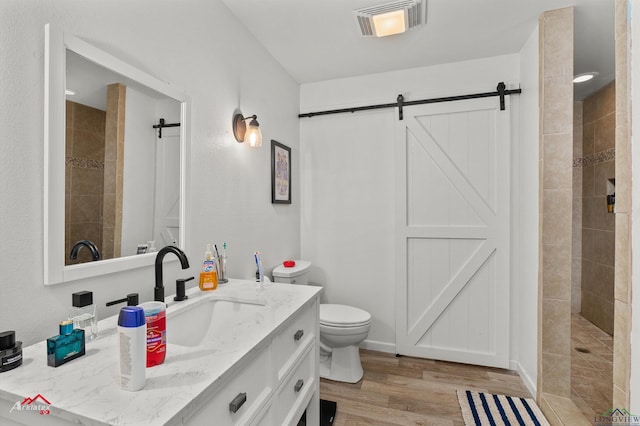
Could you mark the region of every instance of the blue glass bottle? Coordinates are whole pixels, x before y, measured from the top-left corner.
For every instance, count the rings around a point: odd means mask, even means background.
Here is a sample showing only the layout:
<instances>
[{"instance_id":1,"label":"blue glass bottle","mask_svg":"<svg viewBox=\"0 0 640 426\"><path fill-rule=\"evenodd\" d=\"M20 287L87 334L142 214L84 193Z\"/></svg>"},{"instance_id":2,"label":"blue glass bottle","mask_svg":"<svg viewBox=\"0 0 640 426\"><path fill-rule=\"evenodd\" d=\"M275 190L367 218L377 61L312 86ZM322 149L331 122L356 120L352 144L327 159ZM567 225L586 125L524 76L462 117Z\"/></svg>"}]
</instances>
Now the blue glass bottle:
<instances>
[{"instance_id":1,"label":"blue glass bottle","mask_svg":"<svg viewBox=\"0 0 640 426\"><path fill-rule=\"evenodd\" d=\"M67 362L77 358L85 354L85 333L83 329L74 329L72 320L66 320L59 323L59 329L60 335L52 337L47 339L47 364L53 367L57 367Z\"/></svg>"}]
</instances>

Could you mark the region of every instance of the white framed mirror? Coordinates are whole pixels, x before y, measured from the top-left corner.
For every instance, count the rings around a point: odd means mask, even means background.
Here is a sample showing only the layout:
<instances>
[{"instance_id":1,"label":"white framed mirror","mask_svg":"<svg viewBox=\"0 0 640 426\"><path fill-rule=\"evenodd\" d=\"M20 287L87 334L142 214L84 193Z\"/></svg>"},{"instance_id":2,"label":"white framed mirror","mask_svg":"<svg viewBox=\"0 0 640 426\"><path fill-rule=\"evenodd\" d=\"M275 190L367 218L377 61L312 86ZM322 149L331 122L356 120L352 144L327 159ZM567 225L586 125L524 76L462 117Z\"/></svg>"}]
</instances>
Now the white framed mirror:
<instances>
[{"instance_id":1,"label":"white framed mirror","mask_svg":"<svg viewBox=\"0 0 640 426\"><path fill-rule=\"evenodd\" d=\"M180 90L48 23L45 28L44 167L44 285L51 285L153 265L156 254L143 248L151 242L157 249L170 244L186 249L186 229L188 134L188 97ZM164 119L165 128L157 129L160 119ZM75 261L70 259L72 250L79 255Z\"/></svg>"}]
</instances>

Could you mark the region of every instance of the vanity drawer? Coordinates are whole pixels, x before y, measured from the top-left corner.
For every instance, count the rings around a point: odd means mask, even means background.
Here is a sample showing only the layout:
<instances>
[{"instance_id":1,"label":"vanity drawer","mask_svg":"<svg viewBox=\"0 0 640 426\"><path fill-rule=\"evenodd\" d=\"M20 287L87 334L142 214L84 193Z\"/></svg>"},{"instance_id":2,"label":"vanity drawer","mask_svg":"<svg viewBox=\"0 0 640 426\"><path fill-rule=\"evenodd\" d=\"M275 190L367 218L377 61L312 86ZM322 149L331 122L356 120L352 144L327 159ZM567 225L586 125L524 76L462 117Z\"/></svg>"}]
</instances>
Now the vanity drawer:
<instances>
[{"instance_id":1,"label":"vanity drawer","mask_svg":"<svg viewBox=\"0 0 640 426\"><path fill-rule=\"evenodd\" d=\"M259 412L254 420L251 421L251 426L277 426L273 419L273 414L274 410L272 405L268 405Z\"/></svg>"},{"instance_id":2,"label":"vanity drawer","mask_svg":"<svg viewBox=\"0 0 640 426\"><path fill-rule=\"evenodd\" d=\"M271 374L267 366L271 363L269 347L266 347L255 357L247 363L236 368L234 376L213 398L205 410L208 414L201 420L210 421L215 418L215 425L224 425L247 424L249 420L263 404L270 395L272 390L272 386L270 380Z\"/></svg>"},{"instance_id":3,"label":"vanity drawer","mask_svg":"<svg viewBox=\"0 0 640 426\"><path fill-rule=\"evenodd\" d=\"M306 353L304 357L297 367L287 378L284 384L279 389L275 404L276 425L297 424L296 414L299 410L300 414L305 410L302 407L307 405L317 386L315 379L314 368L315 352L312 346Z\"/></svg>"},{"instance_id":4,"label":"vanity drawer","mask_svg":"<svg viewBox=\"0 0 640 426\"><path fill-rule=\"evenodd\" d=\"M317 302L306 307L294 317L289 322L285 329L279 333L276 339L276 363L278 374L278 382L283 379L304 350L309 346L310 342L316 338L317 317L318 313Z\"/></svg>"}]
</instances>

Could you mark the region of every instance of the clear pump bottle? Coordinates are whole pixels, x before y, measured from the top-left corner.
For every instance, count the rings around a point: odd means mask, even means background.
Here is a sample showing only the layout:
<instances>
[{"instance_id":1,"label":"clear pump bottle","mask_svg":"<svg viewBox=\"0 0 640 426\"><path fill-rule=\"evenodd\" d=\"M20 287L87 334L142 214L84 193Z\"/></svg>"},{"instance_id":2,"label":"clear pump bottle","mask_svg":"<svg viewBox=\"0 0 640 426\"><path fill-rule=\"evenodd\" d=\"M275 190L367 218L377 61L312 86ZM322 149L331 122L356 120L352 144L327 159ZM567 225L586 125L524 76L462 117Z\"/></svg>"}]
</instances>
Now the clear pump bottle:
<instances>
[{"instance_id":1,"label":"clear pump bottle","mask_svg":"<svg viewBox=\"0 0 640 426\"><path fill-rule=\"evenodd\" d=\"M69 319L73 322L74 328L85 330L85 340L88 341L92 340L97 337L97 325L96 308L93 302L92 291L80 291L72 294L72 307L69 313Z\"/></svg>"},{"instance_id":2,"label":"clear pump bottle","mask_svg":"<svg viewBox=\"0 0 640 426\"><path fill-rule=\"evenodd\" d=\"M215 262L211 249L211 244L207 244L205 253L205 257L199 279L199 286L202 291L208 291L215 290L218 284L218 280Z\"/></svg>"}]
</instances>

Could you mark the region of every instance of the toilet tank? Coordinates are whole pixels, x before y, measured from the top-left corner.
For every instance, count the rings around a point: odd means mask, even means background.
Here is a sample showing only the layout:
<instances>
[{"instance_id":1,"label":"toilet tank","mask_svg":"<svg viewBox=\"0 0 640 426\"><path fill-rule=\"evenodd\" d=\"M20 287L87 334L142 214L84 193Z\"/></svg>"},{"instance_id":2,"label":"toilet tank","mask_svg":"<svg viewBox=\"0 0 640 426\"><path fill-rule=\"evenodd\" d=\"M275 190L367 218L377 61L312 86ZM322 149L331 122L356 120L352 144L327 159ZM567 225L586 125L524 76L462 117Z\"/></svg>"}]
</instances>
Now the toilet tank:
<instances>
[{"instance_id":1,"label":"toilet tank","mask_svg":"<svg viewBox=\"0 0 640 426\"><path fill-rule=\"evenodd\" d=\"M309 261L299 260L295 260L295 266L291 267L286 267L281 264L273 269L272 274L275 282L306 285L308 284L308 274L310 270L311 263Z\"/></svg>"}]
</instances>

